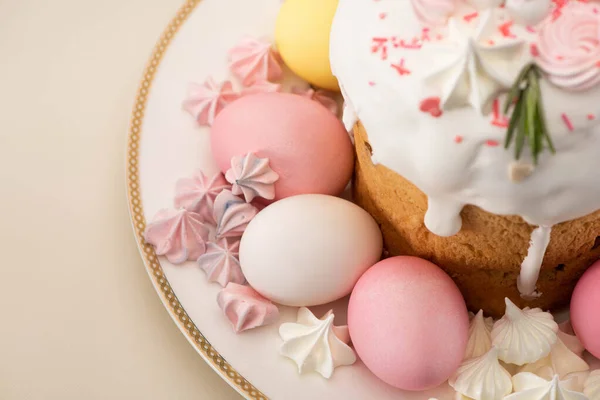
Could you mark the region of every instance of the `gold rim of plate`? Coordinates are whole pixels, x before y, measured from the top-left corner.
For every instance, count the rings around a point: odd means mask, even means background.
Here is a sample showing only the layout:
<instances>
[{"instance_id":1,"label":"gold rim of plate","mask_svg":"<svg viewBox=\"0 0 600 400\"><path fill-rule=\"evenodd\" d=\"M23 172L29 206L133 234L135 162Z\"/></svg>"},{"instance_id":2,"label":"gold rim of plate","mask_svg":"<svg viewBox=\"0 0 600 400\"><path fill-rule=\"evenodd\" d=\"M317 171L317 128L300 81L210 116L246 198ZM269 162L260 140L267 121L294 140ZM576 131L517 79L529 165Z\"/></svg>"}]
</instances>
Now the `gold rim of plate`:
<instances>
[{"instance_id":1,"label":"gold rim of plate","mask_svg":"<svg viewBox=\"0 0 600 400\"><path fill-rule=\"evenodd\" d=\"M149 93L158 67L168 47L180 28L201 0L186 0L185 4L181 7L169 24L156 44L145 70L136 98L131 118L127 144L127 188L129 208L135 235L145 267L158 293L162 298L164 304L181 331L196 350L219 374L226 381L248 399L267 400L266 396L262 393L232 367L212 346L191 320L169 284L153 247L145 242L143 235L146 225L140 194L139 166L139 145L142 132L142 125Z\"/></svg>"}]
</instances>

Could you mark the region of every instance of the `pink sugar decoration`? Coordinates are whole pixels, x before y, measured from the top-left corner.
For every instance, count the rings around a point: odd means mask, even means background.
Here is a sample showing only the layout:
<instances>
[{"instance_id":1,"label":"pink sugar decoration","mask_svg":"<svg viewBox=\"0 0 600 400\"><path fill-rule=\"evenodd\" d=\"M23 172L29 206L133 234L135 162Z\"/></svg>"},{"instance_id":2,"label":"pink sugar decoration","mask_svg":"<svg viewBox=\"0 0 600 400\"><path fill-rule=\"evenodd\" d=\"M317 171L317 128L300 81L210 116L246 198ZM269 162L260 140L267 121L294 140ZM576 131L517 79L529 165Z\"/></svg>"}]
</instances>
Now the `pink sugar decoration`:
<instances>
[{"instance_id":1,"label":"pink sugar decoration","mask_svg":"<svg viewBox=\"0 0 600 400\"><path fill-rule=\"evenodd\" d=\"M387 13L383 12L379 14L379 18L383 20L384 19L387 17Z\"/></svg>"},{"instance_id":2,"label":"pink sugar decoration","mask_svg":"<svg viewBox=\"0 0 600 400\"><path fill-rule=\"evenodd\" d=\"M404 66L405 62L404 58L403 60L402 58L398 64L391 64L391 67L395 69L401 76L406 75L410 75L411 73L411 71Z\"/></svg>"},{"instance_id":3,"label":"pink sugar decoration","mask_svg":"<svg viewBox=\"0 0 600 400\"><path fill-rule=\"evenodd\" d=\"M563 121L567 127L570 132L574 131L574 127L573 124L571 120L566 113L562 113L561 116L561 117Z\"/></svg>"},{"instance_id":4,"label":"pink sugar decoration","mask_svg":"<svg viewBox=\"0 0 600 400\"><path fill-rule=\"evenodd\" d=\"M148 225L144 233L145 241L154 246L157 255L164 255L172 264L179 264L189 260L195 260L205 252L206 245L210 232L208 228L203 222L199 214L183 209L178 210L168 209L164 209L159 211Z\"/></svg>"},{"instance_id":5,"label":"pink sugar decoration","mask_svg":"<svg viewBox=\"0 0 600 400\"><path fill-rule=\"evenodd\" d=\"M231 160L231 167L226 173L225 177L232 185L232 193L235 195L243 195L248 203L252 202L257 197L261 197L265 199L271 200L275 198L275 182L279 179L279 175L273 171L270 167L268 158L259 158L253 153L249 153L244 156L234 156Z\"/></svg>"},{"instance_id":6,"label":"pink sugar decoration","mask_svg":"<svg viewBox=\"0 0 600 400\"><path fill-rule=\"evenodd\" d=\"M238 99L241 96L233 90L233 86L231 82L227 81L217 84L212 77L208 77L204 84L190 83L187 96L183 103L183 109L189 113L195 118L199 125L212 125L215 118L225 106Z\"/></svg>"},{"instance_id":7,"label":"pink sugar decoration","mask_svg":"<svg viewBox=\"0 0 600 400\"><path fill-rule=\"evenodd\" d=\"M197 262L200 267L206 274L209 281L219 283L223 288L231 282L239 284L243 284L246 280L242 272L238 257L239 257L239 240L223 239L216 243L212 242L207 244L206 252L198 258Z\"/></svg>"},{"instance_id":8,"label":"pink sugar decoration","mask_svg":"<svg viewBox=\"0 0 600 400\"><path fill-rule=\"evenodd\" d=\"M495 140L487 140L486 143L487 146L491 147L495 147L499 146L499 142Z\"/></svg>"},{"instance_id":9,"label":"pink sugar decoration","mask_svg":"<svg viewBox=\"0 0 600 400\"><path fill-rule=\"evenodd\" d=\"M258 81L277 81L283 77L283 72L279 55L274 49L271 42L247 37L229 51L229 67L232 73L241 79L244 86L249 86Z\"/></svg>"},{"instance_id":10,"label":"pink sugar decoration","mask_svg":"<svg viewBox=\"0 0 600 400\"><path fill-rule=\"evenodd\" d=\"M507 128L509 124L509 122L508 118L501 113L500 104L500 103L499 99L495 99L493 103L493 114L492 125L502 128Z\"/></svg>"},{"instance_id":11,"label":"pink sugar decoration","mask_svg":"<svg viewBox=\"0 0 600 400\"><path fill-rule=\"evenodd\" d=\"M192 177L179 179L176 183L174 205L178 208L184 208L195 213L199 214L204 223L214 224L213 213L214 202L219 193L223 190L232 188L220 172L216 174L211 178L205 176L203 172L199 170Z\"/></svg>"},{"instance_id":12,"label":"pink sugar decoration","mask_svg":"<svg viewBox=\"0 0 600 400\"><path fill-rule=\"evenodd\" d=\"M456 135L454 139L455 143L459 144L463 142L463 136L459 135Z\"/></svg>"},{"instance_id":13,"label":"pink sugar decoration","mask_svg":"<svg viewBox=\"0 0 600 400\"><path fill-rule=\"evenodd\" d=\"M243 331L256 328L276 322L279 317L279 309L271 302L262 296L249 286L245 286L234 283L229 283L218 295L217 302L227 318L228 318L235 332L239 333Z\"/></svg>"},{"instance_id":14,"label":"pink sugar decoration","mask_svg":"<svg viewBox=\"0 0 600 400\"><path fill-rule=\"evenodd\" d=\"M242 91L242 96L261 93L271 93L278 92L282 89L280 84L264 80L254 82L251 86L246 87Z\"/></svg>"},{"instance_id":15,"label":"pink sugar decoration","mask_svg":"<svg viewBox=\"0 0 600 400\"><path fill-rule=\"evenodd\" d=\"M368 82L369 86L372 86L370 87L376 86L376 83L374 81L370 81Z\"/></svg>"},{"instance_id":16,"label":"pink sugar decoration","mask_svg":"<svg viewBox=\"0 0 600 400\"><path fill-rule=\"evenodd\" d=\"M516 38L516 36L512 33L511 29L514 23L514 21L508 21L499 25L498 28L500 32L504 37L511 38Z\"/></svg>"},{"instance_id":17,"label":"pink sugar decoration","mask_svg":"<svg viewBox=\"0 0 600 400\"><path fill-rule=\"evenodd\" d=\"M217 224L216 229L216 238L220 239L228 237L237 238L241 237L247 226L258 212L257 208L236 196L230 190L224 190L219 194L215 200L214 209L214 218Z\"/></svg>"},{"instance_id":18,"label":"pink sugar decoration","mask_svg":"<svg viewBox=\"0 0 600 400\"><path fill-rule=\"evenodd\" d=\"M596 118L594 114L588 114L587 116L588 120L595 120L595 118Z\"/></svg>"},{"instance_id":19,"label":"pink sugar decoration","mask_svg":"<svg viewBox=\"0 0 600 400\"><path fill-rule=\"evenodd\" d=\"M538 57L539 55L539 50L536 44L535 43L531 43L530 46L530 52L533 57Z\"/></svg>"},{"instance_id":20,"label":"pink sugar decoration","mask_svg":"<svg viewBox=\"0 0 600 400\"><path fill-rule=\"evenodd\" d=\"M467 22L471 22L471 21L479 16L479 14L478 12L474 12L470 14L468 14L463 16L463 19Z\"/></svg>"}]
</instances>

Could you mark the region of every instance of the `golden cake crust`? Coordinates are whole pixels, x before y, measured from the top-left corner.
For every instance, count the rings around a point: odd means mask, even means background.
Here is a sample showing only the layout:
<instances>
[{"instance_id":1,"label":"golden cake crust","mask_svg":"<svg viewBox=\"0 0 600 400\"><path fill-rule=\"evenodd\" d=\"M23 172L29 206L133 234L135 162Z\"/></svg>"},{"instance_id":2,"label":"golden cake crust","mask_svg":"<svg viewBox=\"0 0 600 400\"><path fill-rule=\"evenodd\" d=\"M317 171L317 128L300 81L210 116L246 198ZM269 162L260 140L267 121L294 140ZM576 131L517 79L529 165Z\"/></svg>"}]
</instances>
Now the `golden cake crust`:
<instances>
[{"instance_id":1,"label":"golden cake crust","mask_svg":"<svg viewBox=\"0 0 600 400\"><path fill-rule=\"evenodd\" d=\"M600 210L584 217L554 226L537 285L537 290L543 294L538 300L526 301L520 297L516 284L521 264L527 253L533 227L517 216L500 216L489 213L475 206L466 206L462 212L463 228L457 235L450 237L440 237L430 232L424 225L424 216L427 209L427 197L415 186L401 176L382 165L375 166L371 160L371 148L368 142L368 135L359 122L355 127L356 171L354 182L354 200L372 215L381 227L386 248L390 255L412 255L428 259L443 268L454 280L464 295L468 308L475 312L482 308L486 314L497 317L504 313L504 298L508 297L518 306L540 307L544 309L555 309L567 305L577 280L591 264L600 257Z\"/></svg>"}]
</instances>

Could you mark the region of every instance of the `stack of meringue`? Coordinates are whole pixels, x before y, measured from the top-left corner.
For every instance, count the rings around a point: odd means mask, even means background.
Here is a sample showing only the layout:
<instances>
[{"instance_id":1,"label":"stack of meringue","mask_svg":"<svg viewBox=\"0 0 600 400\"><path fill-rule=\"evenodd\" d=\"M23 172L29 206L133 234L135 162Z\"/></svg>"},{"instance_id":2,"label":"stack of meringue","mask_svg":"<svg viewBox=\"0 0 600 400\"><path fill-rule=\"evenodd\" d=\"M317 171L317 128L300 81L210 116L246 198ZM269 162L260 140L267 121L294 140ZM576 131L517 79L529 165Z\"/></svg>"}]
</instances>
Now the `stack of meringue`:
<instances>
[{"instance_id":1,"label":"stack of meringue","mask_svg":"<svg viewBox=\"0 0 600 400\"><path fill-rule=\"evenodd\" d=\"M449 383L457 392L457 399L492 400L585 400L600 400L600 371L590 372L590 367L582 358L584 349L576 336L569 334L569 326L564 324L559 328L552 315L537 308L532 309L528 308L520 309L507 298L505 316L494 323L491 318L484 318L482 310L472 317L465 359Z\"/></svg>"}]
</instances>

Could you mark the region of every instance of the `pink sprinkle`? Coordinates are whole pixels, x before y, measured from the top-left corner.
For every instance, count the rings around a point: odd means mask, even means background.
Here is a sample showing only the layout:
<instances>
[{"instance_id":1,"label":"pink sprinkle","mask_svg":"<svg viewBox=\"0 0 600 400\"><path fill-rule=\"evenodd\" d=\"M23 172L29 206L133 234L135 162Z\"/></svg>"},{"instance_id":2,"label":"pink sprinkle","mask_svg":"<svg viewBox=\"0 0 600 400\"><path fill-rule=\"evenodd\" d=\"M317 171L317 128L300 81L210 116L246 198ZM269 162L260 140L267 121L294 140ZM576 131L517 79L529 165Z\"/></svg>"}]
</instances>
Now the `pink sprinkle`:
<instances>
[{"instance_id":1,"label":"pink sprinkle","mask_svg":"<svg viewBox=\"0 0 600 400\"><path fill-rule=\"evenodd\" d=\"M498 28L501 33L504 37L513 38L517 37L511 32L512 25L515 23L512 21L508 21L498 26Z\"/></svg>"},{"instance_id":2,"label":"pink sprinkle","mask_svg":"<svg viewBox=\"0 0 600 400\"><path fill-rule=\"evenodd\" d=\"M596 66L599 67L600 67L600 61L598 61L597 63L596 61Z\"/></svg>"},{"instance_id":3,"label":"pink sprinkle","mask_svg":"<svg viewBox=\"0 0 600 400\"><path fill-rule=\"evenodd\" d=\"M536 33L535 27L534 29L532 26L528 26L527 25L526 30L531 33Z\"/></svg>"},{"instance_id":4,"label":"pink sprinkle","mask_svg":"<svg viewBox=\"0 0 600 400\"><path fill-rule=\"evenodd\" d=\"M406 75L410 75L411 73L411 71L404 67L404 59L403 60L402 58L398 64L391 64L391 67L395 69L401 76Z\"/></svg>"},{"instance_id":5,"label":"pink sprinkle","mask_svg":"<svg viewBox=\"0 0 600 400\"><path fill-rule=\"evenodd\" d=\"M567 113L563 113L562 112L561 117L563 121L567 127L570 132L574 131L574 127L571 120L570 119L566 114Z\"/></svg>"},{"instance_id":6,"label":"pink sprinkle","mask_svg":"<svg viewBox=\"0 0 600 400\"><path fill-rule=\"evenodd\" d=\"M467 22L469 22L474 19L478 17L479 15L479 13L478 12L474 12L470 14L468 14L463 16L463 19Z\"/></svg>"},{"instance_id":7,"label":"pink sprinkle","mask_svg":"<svg viewBox=\"0 0 600 400\"><path fill-rule=\"evenodd\" d=\"M531 43L530 48L530 52L533 57L538 57L539 55L539 50L536 44L535 43Z\"/></svg>"},{"instance_id":8,"label":"pink sprinkle","mask_svg":"<svg viewBox=\"0 0 600 400\"><path fill-rule=\"evenodd\" d=\"M387 17L387 13L383 12L379 14L379 18L383 20L384 19Z\"/></svg>"},{"instance_id":9,"label":"pink sprinkle","mask_svg":"<svg viewBox=\"0 0 600 400\"><path fill-rule=\"evenodd\" d=\"M486 143L486 145L491 147L495 147L499 146L499 142L495 140L487 140Z\"/></svg>"},{"instance_id":10,"label":"pink sprinkle","mask_svg":"<svg viewBox=\"0 0 600 400\"><path fill-rule=\"evenodd\" d=\"M490 45L494 45L495 44L494 40L490 40L492 39L488 40L488 44Z\"/></svg>"},{"instance_id":11,"label":"pink sprinkle","mask_svg":"<svg viewBox=\"0 0 600 400\"><path fill-rule=\"evenodd\" d=\"M596 118L594 114L588 114L587 116L588 120L595 120L595 118Z\"/></svg>"},{"instance_id":12,"label":"pink sprinkle","mask_svg":"<svg viewBox=\"0 0 600 400\"><path fill-rule=\"evenodd\" d=\"M454 142L458 144L462 143L463 139L464 138L460 135L456 135L454 139Z\"/></svg>"},{"instance_id":13,"label":"pink sprinkle","mask_svg":"<svg viewBox=\"0 0 600 400\"><path fill-rule=\"evenodd\" d=\"M376 85L377 84L373 81L369 81L368 83L370 87L371 86L372 87Z\"/></svg>"}]
</instances>

